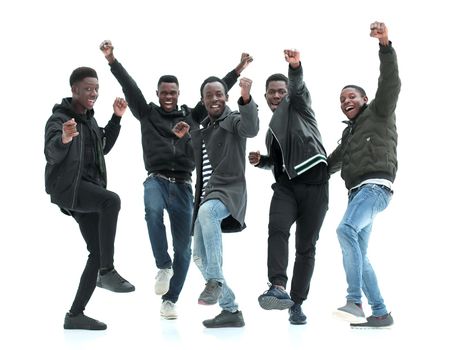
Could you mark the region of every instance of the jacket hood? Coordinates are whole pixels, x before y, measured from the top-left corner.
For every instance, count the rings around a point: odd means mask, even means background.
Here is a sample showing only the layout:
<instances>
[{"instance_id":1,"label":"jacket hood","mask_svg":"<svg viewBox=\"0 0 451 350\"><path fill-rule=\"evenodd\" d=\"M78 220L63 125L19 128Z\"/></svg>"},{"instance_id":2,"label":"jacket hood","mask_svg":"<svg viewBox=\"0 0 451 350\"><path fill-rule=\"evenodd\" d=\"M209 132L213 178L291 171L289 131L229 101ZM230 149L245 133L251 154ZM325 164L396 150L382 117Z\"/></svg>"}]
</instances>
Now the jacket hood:
<instances>
[{"instance_id":1,"label":"jacket hood","mask_svg":"<svg viewBox=\"0 0 451 350\"><path fill-rule=\"evenodd\" d=\"M163 116L166 117L174 117L172 118L181 117L185 117L190 113L189 108L184 103L179 110L178 106L173 110L169 112L165 111L162 107L151 102L150 104Z\"/></svg>"},{"instance_id":2,"label":"jacket hood","mask_svg":"<svg viewBox=\"0 0 451 350\"><path fill-rule=\"evenodd\" d=\"M70 97L66 97L68 98L63 98L61 103L59 104L55 104L52 110L52 113L56 113L58 112L70 116L74 118L78 121L85 119L86 117L90 118L94 115L94 111L93 109L89 110L87 110L86 114L80 114L74 111L73 107L72 106L72 98Z\"/></svg>"}]
</instances>

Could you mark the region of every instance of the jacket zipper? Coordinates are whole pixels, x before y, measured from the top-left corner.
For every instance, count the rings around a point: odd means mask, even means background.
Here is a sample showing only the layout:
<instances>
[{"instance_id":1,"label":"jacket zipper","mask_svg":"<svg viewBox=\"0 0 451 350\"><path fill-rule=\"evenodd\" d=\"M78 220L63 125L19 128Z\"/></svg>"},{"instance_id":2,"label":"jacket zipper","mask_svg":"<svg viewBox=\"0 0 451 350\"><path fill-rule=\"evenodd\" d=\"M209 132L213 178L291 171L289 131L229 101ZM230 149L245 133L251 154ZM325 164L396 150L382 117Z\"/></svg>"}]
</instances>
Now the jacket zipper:
<instances>
[{"instance_id":1,"label":"jacket zipper","mask_svg":"<svg viewBox=\"0 0 451 350\"><path fill-rule=\"evenodd\" d=\"M79 138L80 136L80 153L79 166L77 176L75 180L75 184L74 188L72 204L71 203L71 208L72 210L75 206L76 198L77 189L78 191L79 182L81 175L82 164L83 156L83 144L84 146L83 137L82 127L80 124Z\"/></svg>"},{"instance_id":2,"label":"jacket zipper","mask_svg":"<svg viewBox=\"0 0 451 350\"><path fill-rule=\"evenodd\" d=\"M289 179L291 180L291 177L287 169L286 170L285 159L283 148L282 148L280 143L272 129L269 127L273 136L278 144L282 154L283 170L285 170L286 173ZM271 148L272 147L269 147L269 151Z\"/></svg>"}]
</instances>

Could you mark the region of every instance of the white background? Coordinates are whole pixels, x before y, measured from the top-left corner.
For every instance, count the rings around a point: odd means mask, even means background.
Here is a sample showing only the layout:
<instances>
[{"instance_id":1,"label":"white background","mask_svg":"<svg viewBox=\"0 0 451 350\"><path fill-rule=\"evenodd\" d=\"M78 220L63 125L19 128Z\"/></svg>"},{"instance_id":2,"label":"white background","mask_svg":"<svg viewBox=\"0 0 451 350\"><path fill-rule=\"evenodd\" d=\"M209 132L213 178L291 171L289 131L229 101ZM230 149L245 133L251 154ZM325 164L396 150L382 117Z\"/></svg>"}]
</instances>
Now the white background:
<instances>
[{"instance_id":1,"label":"white background","mask_svg":"<svg viewBox=\"0 0 451 350\"><path fill-rule=\"evenodd\" d=\"M2 3L0 69L3 125L0 129L1 169L0 269L1 273L0 342L1 349L51 348L70 349L172 348L176 349L239 348L261 343L263 349L281 346L285 348L407 348L414 345L449 350L450 342L446 334L450 311L449 260L449 183L450 115L449 111L450 49L449 11L445 11L446 1L288 1L132 1L18 1ZM335 229L346 207L346 192L339 174L330 180L330 204L317 247L317 263L309 297L303 307L309 322L307 326L290 326L286 312L260 310L256 297L266 289L266 246L268 207L271 196L272 173L248 167L248 228L240 234L224 235L224 274L235 292L246 321L244 329L206 330L200 322L219 313L219 307L201 307L195 303L204 283L193 263L178 304L179 320L171 321L159 320L160 299L153 294L154 265L144 218L142 183L146 176L142 159L139 124L128 110L123 118L121 136L107 159L110 189L120 194L122 201L116 244L116 268L137 287L135 293L120 295L97 289L85 313L109 324L106 332L63 331L63 315L70 307L87 254L75 221L61 214L44 191L44 126L54 104L70 94L69 76L74 68L84 65L97 69L101 93L95 107L97 122L104 126L111 116L114 97L123 95L97 45L104 39L113 40L115 54L138 83L149 102L156 101L156 83L161 74L173 74L179 77L181 93L179 103L193 106L198 101L200 83L209 75L223 76L238 64L241 52L248 51L255 59L242 75L254 80L252 95L260 107L260 135L248 141L248 150L264 150L264 137L271 114L263 97L265 80L271 73L288 71L282 54L285 48L299 48L307 83L327 151L332 152L344 126L338 98L341 87L350 83L362 85L372 99L378 83L378 40L369 37L369 25L373 20L385 21L398 56L402 87L397 110L399 168L392 204L376 219L369 251L386 303L396 322L390 331L350 331L349 326L331 318L331 311L345 303L346 286ZM239 88L231 90L229 106L236 110Z\"/></svg>"}]
</instances>

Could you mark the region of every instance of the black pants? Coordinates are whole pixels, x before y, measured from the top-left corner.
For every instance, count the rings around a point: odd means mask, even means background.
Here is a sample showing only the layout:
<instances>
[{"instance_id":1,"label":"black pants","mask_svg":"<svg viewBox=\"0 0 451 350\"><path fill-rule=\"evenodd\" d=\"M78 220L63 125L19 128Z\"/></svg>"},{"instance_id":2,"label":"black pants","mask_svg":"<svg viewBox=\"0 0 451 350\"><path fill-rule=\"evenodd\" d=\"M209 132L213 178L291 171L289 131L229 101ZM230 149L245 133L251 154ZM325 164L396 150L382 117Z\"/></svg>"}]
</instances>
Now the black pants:
<instances>
[{"instance_id":1,"label":"black pants","mask_svg":"<svg viewBox=\"0 0 451 350\"><path fill-rule=\"evenodd\" d=\"M86 265L81 277L78 289L70 311L71 313L76 314L83 312L93 293L96 286L96 281L99 268L113 268L114 244L117 224L117 220L121 204L119 196L115 193L107 190L102 187L86 181L82 181L79 188L77 204L72 211L73 216L79 225L81 233L86 243L89 253Z\"/></svg>"},{"instance_id":2,"label":"black pants","mask_svg":"<svg viewBox=\"0 0 451 350\"><path fill-rule=\"evenodd\" d=\"M286 287L287 281L287 271L289 256L289 246L290 228L296 221L295 244L295 257L292 281L290 294L293 301L301 304L307 297L314 268L315 262L316 244L323 221L328 208L328 184L312 185L297 183L295 179L291 181L284 174L272 186L274 193L271 201L269 219L268 256L268 273L269 281L274 285L281 285Z\"/></svg>"}]
</instances>

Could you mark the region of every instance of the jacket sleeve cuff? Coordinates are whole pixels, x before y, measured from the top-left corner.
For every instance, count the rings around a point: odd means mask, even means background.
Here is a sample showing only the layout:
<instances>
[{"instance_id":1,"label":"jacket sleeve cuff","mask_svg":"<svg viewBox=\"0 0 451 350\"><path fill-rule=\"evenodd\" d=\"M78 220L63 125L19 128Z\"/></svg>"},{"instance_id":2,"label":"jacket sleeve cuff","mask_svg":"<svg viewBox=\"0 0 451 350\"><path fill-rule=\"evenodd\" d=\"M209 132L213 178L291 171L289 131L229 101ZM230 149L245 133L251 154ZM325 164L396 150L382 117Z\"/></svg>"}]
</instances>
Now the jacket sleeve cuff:
<instances>
[{"instance_id":1,"label":"jacket sleeve cuff","mask_svg":"<svg viewBox=\"0 0 451 350\"><path fill-rule=\"evenodd\" d=\"M302 69L302 64L303 63L299 62L299 66L296 68L292 68L290 64L288 65L289 67L289 71L297 71Z\"/></svg>"},{"instance_id":2,"label":"jacket sleeve cuff","mask_svg":"<svg viewBox=\"0 0 451 350\"><path fill-rule=\"evenodd\" d=\"M390 41L389 40L389 44L385 46L380 44L379 43L380 52L383 53L389 53L393 52L392 42Z\"/></svg>"},{"instance_id":3,"label":"jacket sleeve cuff","mask_svg":"<svg viewBox=\"0 0 451 350\"><path fill-rule=\"evenodd\" d=\"M241 96L238 100L238 104L242 106L249 104L252 100L252 96L250 94L250 98L248 102L246 103L244 103L244 101L242 97Z\"/></svg>"},{"instance_id":4,"label":"jacket sleeve cuff","mask_svg":"<svg viewBox=\"0 0 451 350\"><path fill-rule=\"evenodd\" d=\"M120 124L122 117L120 117L116 115L115 116L114 112L111 118L111 121L113 124L120 125Z\"/></svg>"}]
</instances>

